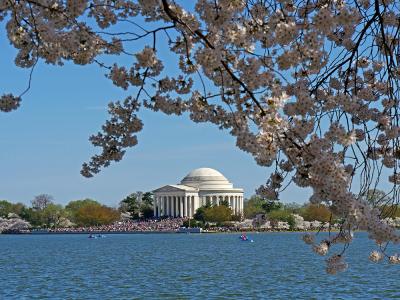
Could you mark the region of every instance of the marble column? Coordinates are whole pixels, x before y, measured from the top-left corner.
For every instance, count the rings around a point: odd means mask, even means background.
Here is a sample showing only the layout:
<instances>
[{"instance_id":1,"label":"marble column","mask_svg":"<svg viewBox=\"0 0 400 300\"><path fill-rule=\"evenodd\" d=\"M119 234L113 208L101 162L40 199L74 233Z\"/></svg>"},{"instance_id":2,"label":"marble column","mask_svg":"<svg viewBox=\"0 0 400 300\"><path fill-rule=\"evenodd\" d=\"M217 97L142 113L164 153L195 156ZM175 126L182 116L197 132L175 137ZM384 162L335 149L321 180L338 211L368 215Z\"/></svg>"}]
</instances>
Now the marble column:
<instances>
[{"instance_id":1,"label":"marble column","mask_svg":"<svg viewBox=\"0 0 400 300\"><path fill-rule=\"evenodd\" d=\"M173 196L169 196L170 213L170 216L173 217L174 211L174 209Z\"/></svg>"},{"instance_id":2,"label":"marble column","mask_svg":"<svg viewBox=\"0 0 400 300\"><path fill-rule=\"evenodd\" d=\"M177 199L176 196L173 196L174 208L174 217L177 217L178 213Z\"/></svg>"},{"instance_id":3,"label":"marble column","mask_svg":"<svg viewBox=\"0 0 400 300\"><path fill-rule=\"evenodd\" d=\"M174 217L175 210L174 212L175 209L174 208L174 200L173 196L170 196L171 206L171 216Z\"/></svg>"},{"instance_id":4,"label":"marble column","mask_svg":"<svg viewBox=\"0 0 400 300\"><path fill-rule=\"evenodd\" d=\"M175 217L179 217L179 200L177 196L173 197L175 198L176 212Z\"/></svg>"},{"instance_id":5,"label":"marble column","mask_svg":"<svg viewBox=\"0 0 400 300\"><path fill-rule=\"evenodd\" d=\"M192 210L193 209L192 196L188 196L188 200L189 212L189 217L193 217Z\"/></svg>"},{"instance_id":6,"label":"marble column","mask_svg":"<svg viewBox=\"0 0 400 300\"><path fill-rule=\"evenodd\" d=\"M182 217L183 217L183 204L182 197L178 197L179 207L179 216Z\"/></svg>"},{"instance_id":7,"label":"marble column","mask_svg":"<svg viewBox=\"0 0 400 300\"><path fill-rule=\"evenodd\" d=\"M171 197L167 196L166 199L166 215L169 216L169 211L170 207L169 198Z\"/></svg>"},{"instance_id":8,"label":"marble column","mask_svg":"<svg viewBox=\"0 0 400 300\"><path fill-rule=\"evenodd\" d=\"M157 217L156 208L157 210L156 200L157 202L157 197L154 197L153 206L153 217Z\"/></svg>"},{"instance_id":9,"label":"marble column","mask_svg":"<svg viewBox=\"0 0 400 300\"><path fill-rule=\"evenodd\" d=\"M187 204L187 215L190 219L191 215L191 209L192 205L191 204L191 200L190 196L187 196L186 195L185 200Z\"/></svg>"},{"instance_id":10,"label":"marble column","mask_svg":"<svg viewBox=\"0 0 400 300\"><path fill-rule=\"evenodd\" d=\"M183 211L182 216L184 217L188 216L186 214L187 207L186 203L185 198L184 196L181 196L182 205Z\"/></svg>"},{"instance_id":11,"label":"marble column","mask_svg":"<svg viewBox=\"0 0 400 300\"><path fill-rule=\"evenodd\" d=\"M167 197L169 198L169 214L172 218L173 216L174 207L173 202L173 197L171 196Z\"/></svg>"}]
</instances>

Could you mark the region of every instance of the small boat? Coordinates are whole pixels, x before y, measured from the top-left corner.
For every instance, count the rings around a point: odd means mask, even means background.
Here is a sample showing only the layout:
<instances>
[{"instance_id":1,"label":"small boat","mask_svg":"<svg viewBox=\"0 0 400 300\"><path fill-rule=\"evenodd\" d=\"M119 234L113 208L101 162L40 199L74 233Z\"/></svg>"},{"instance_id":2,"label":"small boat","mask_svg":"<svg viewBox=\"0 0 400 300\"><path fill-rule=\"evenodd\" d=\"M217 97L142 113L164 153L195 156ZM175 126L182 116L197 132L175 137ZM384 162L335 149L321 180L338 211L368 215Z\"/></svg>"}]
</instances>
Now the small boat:
<instances>
[{"instance_id":1,"label":"small boat","mask_svg":"<svg viewBox=\"0 0 400 300\"><path fill-rule=\"evenodd\" d=\"M87 237L93 239L101 238L105 238L106 236L102 234L91 234Z\"/></svg>"},{"instance_id":2,"label":"small boat","mask_svg":"<svg viewBox=\"0 0 400 300\"><path fill-rule=\"evenodd\" d=\"M254 242L253 240L248 238L245 234L242 234L239 238L241 241Z\"/></svg>"}]
</instances>

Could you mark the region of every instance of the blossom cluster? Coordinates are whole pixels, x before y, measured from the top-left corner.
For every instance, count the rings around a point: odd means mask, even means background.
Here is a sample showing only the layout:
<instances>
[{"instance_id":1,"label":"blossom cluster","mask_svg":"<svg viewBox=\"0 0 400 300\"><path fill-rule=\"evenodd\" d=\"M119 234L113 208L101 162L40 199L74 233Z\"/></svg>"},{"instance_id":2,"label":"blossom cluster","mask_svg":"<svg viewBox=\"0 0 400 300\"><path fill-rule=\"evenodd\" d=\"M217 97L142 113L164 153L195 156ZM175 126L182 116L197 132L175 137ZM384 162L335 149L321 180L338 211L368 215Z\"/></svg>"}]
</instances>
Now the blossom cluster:
<instances>
[{"instance_id":1,"label":"blossom cluster","mask_svg":"<svg viewBox=\"0 0 400 300\"><path fill-rule=\"evenodd\" d=\"M346 270L348 266L348 264L344 261L344 257L343 256L339 254L335 254L326 260L327 265L326 270L328 274L334 275L338 272L341 272Z\"/></svg>"},{"instance_id":2,"label":"blossom cluster","mask_svg":"<svg viewBox=\"0 0 400 300\"><path fill-rule=\"evenodd\" d=\"M21 99L20 97L16 97L11 94L5 94L0 97L0 111L7 112L9 112L16 109L20 106Z\"/></svg>"},{"instance_id":3,"label":"blossom cluster","mask_svg":"<svg viewBox=\"0 0 400 300\"><path fill-rule=\"evenodd\" d=\"M12 214L9 214L7 218L1 218L0 216L0 234L3 232L11 232L15 231L15 232L19 231L28 230L31 226L28 221L23 220L16 215L11 213Z\"/></svg>"}]
</instances>

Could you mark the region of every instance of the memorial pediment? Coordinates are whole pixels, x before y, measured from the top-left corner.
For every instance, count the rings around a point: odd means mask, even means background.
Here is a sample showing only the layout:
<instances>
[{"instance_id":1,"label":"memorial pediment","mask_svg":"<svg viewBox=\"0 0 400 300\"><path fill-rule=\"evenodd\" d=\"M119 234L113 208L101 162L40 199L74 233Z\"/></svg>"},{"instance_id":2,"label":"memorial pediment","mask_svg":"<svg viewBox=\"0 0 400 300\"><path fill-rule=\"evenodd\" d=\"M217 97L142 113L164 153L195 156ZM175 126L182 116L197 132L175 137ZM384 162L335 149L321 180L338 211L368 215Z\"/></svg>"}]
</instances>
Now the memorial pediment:
<instances>
[{"instance_id":1,"label":"memorial pediment","mask_svg":"<svg viewBox=\"0 0 400 300\"><path fill-rule=\"evenodd\" d=\"M165 192L176 192L193 191L197 191L197 189L191 187L180 185L167 185L153 191L154 193Z\"/></svg>"}]
</instances>

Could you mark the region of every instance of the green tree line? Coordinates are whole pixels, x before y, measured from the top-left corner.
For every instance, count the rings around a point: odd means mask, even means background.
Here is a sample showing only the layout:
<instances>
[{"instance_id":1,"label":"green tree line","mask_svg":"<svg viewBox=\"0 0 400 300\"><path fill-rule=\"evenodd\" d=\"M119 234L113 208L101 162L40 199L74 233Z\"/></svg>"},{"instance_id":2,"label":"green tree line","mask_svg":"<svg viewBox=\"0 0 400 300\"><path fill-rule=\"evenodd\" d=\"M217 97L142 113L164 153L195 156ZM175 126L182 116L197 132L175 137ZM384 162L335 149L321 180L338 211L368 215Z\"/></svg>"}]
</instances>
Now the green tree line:
<instances>
[{"instance_id":1,"label":"green tree line","mask_svg":"<svg viewBox=\"0 0 400 300\"><path fill-rule=\"evenodd\" d=\"M284 221L290 224L294 222L293 214L297 214L303 217L305 221L335 222L337 220L341 218L332 214L328 206L321 204L303 203L305 204L292 203L284 204L277 201L269 201L257 196L252 196L251 198L244 202L244 217L248 219L252 219L258 214L265 214L270 221ZM377 189L373 190L368 190L365 194L360 196L371 206L379 209L383 218L389 217L393 218L400 217L400 206L398 205L388 204L390 199L387 199L387 195L384 191Z\"/></svg>"},{"instance_id":2,"label":"green tree line","mask_svg":"<svg viewBox=\"0 0 400 300\"><path fill-rule=\"evenodd\" d=\"M143 218L145 219L153 217L152 198L152 193L132 193L122 200L117 208L110 207L102 204L90 198L70 201L67 205L56 204L53 197L47 194L42 194L37 196L31 201L30 207L20 202L15 203L5 200L0 200L0 217L6 218L12 215L17 215L22 219L26 220L35 228L52 228L76 226L97 226L110 224L120 219L123 213L126 218L133 219Z\"/></svg>"}]
</instances>

